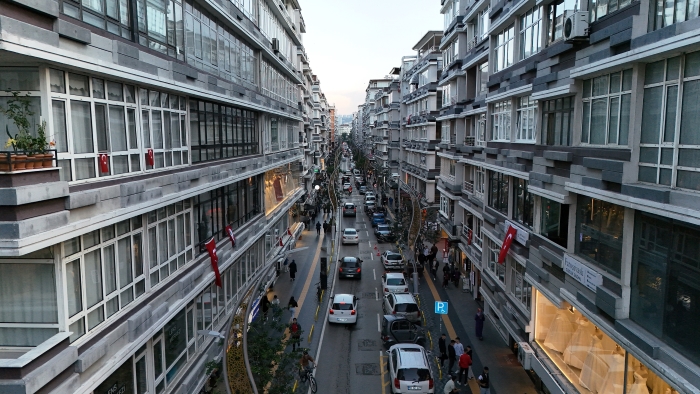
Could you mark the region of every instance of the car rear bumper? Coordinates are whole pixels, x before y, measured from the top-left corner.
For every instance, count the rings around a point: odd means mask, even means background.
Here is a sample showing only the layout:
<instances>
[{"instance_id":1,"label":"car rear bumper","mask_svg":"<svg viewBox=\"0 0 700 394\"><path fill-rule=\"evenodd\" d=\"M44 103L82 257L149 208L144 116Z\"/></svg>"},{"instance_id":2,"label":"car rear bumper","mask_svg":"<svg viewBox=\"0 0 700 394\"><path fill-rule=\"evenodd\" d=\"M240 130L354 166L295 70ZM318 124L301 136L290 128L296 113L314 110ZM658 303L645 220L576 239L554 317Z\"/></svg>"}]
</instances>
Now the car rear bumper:
<instances>
[{"instance_id":1,"label":"car rear bumper","mask_svg":"<svg viewBox=\"0 0 700 394\"><path fill-rule=\"evenodd\" d=\"M355 324L357 321L357 315L343 315L337 316L333 315L329 315L329 323L346 324Z\"/></svg>"}]
</instances>

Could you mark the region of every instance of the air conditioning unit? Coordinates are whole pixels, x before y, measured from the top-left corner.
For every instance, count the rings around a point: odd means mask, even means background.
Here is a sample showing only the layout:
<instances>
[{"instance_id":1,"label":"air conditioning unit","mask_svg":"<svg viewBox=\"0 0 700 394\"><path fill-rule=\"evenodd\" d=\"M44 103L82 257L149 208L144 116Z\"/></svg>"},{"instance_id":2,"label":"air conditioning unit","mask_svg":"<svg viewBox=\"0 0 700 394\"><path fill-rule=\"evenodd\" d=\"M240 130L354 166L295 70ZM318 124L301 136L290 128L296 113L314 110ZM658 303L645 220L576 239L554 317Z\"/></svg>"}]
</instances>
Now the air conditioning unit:
<instances>
[{"instance_id":1,"label":"air conditioning unit","mask_svg":"<svg viewBox=\"0 0 700 394\"><path fill-rule=\"evenodd\" d=\"M528 342L518 342L518 359L521 364L525 370L530 370L531 368L532 359L536 357L533 350Z\"/></svg>"},{"instance_id":2,"label":"air conditioning unit","mask_svg":"<svg viewBox=\"0 0 700 394\"><path fill-rule=\"evenodd\" d=\"M276 53L280 52L279 51L279 41L277 38L273 38L272 41L272 50Z\"/></svg>"},{"instance_id":3,"label":"air conditioning unit","mask_svg":"<svg viewBox=\"0 0 700 394\"><path fill-rule=\"evenodd\" d=\"M589 11L566 11L565 14L566 15L564 23L564 36L567 41L573 40L584 39L588 37L588 25Z\"/></svg>"}]
</instances>

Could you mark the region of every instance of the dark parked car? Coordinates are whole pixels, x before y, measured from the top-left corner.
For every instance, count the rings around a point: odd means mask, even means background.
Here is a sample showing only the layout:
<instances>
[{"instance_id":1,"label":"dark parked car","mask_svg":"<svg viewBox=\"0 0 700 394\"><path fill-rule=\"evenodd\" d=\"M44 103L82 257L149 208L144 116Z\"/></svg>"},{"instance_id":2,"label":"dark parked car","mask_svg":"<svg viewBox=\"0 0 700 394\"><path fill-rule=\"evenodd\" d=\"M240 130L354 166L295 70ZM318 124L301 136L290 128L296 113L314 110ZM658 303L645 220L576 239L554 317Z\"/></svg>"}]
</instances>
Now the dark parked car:
<instances>
[{"instance_id":1,"label":"dark parked car","mask_svg":"<svg viewBox=\"0 0 700 394\"><path fill-rule=\"evenodd\" d=\"M375 210L372 216L372 226L375 227L379 224L384 224L386 221L385 214L380 212L378 212Z\"/></svg>"},{"instance_id":2,"label":"dark parked car","mask_svg":"<svg viewBox=\"0 0 700 394\"><path fill-rule=\"evenodd\" d=\"M382 321L381 337L384 347L387 349L398 343L412 343L425 347L427 342L423 328L411 322L403 316L389 315L384 315Z\"/></svg>"},{"instance_id":3,"label":"dark parked car","mask_svg":"<svg viewBox=\"0 0 700 394\"><path fill-rule=\"evenodd\" d=\"M383 224L378 224L374 232L378 242L396 242L396 236L392 233L391 229L391 225L385 223Z\"/></svg>"},{"instance_id":4,"label":"dark parked car","mask_svg":"<svg viewBox=\"0 0 700 394\"><path fill-rule=\"evenodd\" d=\"M348 256L339 259L339 278L356 278L361 279L361 266L362 260L356 257Z\"/></svg>"}]
</instances>

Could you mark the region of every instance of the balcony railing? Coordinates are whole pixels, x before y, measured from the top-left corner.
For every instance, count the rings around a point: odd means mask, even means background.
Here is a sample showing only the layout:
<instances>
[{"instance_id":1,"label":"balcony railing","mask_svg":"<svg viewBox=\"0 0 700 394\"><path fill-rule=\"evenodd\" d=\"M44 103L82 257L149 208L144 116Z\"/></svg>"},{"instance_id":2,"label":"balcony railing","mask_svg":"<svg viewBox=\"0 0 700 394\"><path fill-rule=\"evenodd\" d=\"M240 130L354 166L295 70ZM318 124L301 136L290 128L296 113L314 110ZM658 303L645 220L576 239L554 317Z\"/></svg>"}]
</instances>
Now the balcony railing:
<instances>
[{"instance_id":1,"label":"balcony railing","mask_svg":"<svg viewBox=\"0 0 700 394\"><path fill-rule=\"evenodd\" d=\"M482 250L482 239L478 237L477 236L475 232L472 232L472 237L471 242L477 249ZM462 227L462 233L464 237L468 240L469 240L469 233L472 229L465 224L463 222Z\"/></svg>"},{"instance_id":2,"label":"balcony railing","mask_svg":"<svg viewBox=\"0 0 700 394\"><path fill-rule=\"evenodd\" d=\"M473 194L474 190L474 186L473 181L464 181L463 184L463 190L467 192L468 193Z\"/></svg>"},{"instance_id":3,"label":"balcony railing","mask_svg":"<svg viewBox=\"0 0 700 394\"><path fill-rule=\"evenodd\" d=\"M471 136L467 136L466 138L465 136L464 145L467 146L475 146L475 137Z\"/></svg>"}]
</instances>

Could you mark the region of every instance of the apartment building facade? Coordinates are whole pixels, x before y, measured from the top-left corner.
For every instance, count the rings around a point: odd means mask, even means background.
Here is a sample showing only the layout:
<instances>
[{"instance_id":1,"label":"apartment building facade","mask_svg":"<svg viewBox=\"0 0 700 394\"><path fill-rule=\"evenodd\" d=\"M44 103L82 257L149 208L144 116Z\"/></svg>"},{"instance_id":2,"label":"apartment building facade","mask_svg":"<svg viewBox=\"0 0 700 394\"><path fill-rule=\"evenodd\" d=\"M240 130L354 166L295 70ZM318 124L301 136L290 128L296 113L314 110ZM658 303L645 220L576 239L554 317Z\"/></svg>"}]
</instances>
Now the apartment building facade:
<instances>
[{"instance_id":1,"label":"apartment building facade","mask_svg":"<svg viewBox=\"0 0 700 394\"><path fill-rule=\"evenodd\" d=\"M473 297L480 299L506 345L518 352L541 390L550 393L700 393L700 346L694 332L699 320L700 282L700 202L695 119L700 110L695 99L700 51L698 8L677 2L625 1L485 1L445 0L441 2L445 23L441 45L443 65L438 85L443 94L436 120L441 136L437 154L441 161L437 190L445 238L460 240L454 256L471 279ZM514 238L503 260L500 255L505 239Z\"/></svg>"},{"instance_id":2,"label":"apartment building facade","mask_svg":"<svg viewBox=\"0 0 700 394\"><path fill-rule=\"evenodd\" d=\"M29 1L19 0L0 3L0 83L3 109L13 103L12 93L28 97L30 130L44 122L55 157L50 167L0 172L0 393L195 393L203 386L205 364L221 355L223 349L210 331L225 334L231 316L253 284L264 282L280 252L291 244L301 225L293 221L292 209L304 192L301 182L309 151L300 145L309 137L305 119L311 115L314 135L321 134L324 105L318 80L311 75L301 38L306 29L297 0L183 0ZM12 134L18 132L5 116L2 121ZM326 143L318 140L314 148L325 149ZM6 151L2 160L17 160ZM219 261L212 265L211 248Z\"/></svg>"},{"instance_id":3,"label":"apartment building facade","mask_svg":"<svg viewBox=\"0 0 700 394\"><path fill-rule=\"evenodd\" d=\"M374 166L382 171L389 173L391 172L398 173L399 157L399 148L400 132L399 121L400 113L399 70L394 68L388 76L393 78L377 81L377 87L372 104L372 110L375 115L375 120L370 126L372 137L372 141L374 148Z\"/></svg>"}]
</instances>

